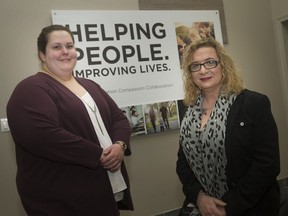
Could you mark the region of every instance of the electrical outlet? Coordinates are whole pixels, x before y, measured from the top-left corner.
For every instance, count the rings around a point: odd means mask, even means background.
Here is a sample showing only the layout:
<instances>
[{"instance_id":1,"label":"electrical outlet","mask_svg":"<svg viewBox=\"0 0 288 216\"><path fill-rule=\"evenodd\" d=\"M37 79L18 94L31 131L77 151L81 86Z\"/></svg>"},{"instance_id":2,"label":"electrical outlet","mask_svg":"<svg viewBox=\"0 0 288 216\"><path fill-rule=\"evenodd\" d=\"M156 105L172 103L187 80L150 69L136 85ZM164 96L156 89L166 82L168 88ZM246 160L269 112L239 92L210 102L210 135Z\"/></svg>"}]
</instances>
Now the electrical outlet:
<instances>
[{"instance_id":1,"label":"electrical outlet","mask_svg":"<svg viewBox=\"0 0 288 216\"><path fill-rule=\"evenodd\" d=\"M10 131L10 128L9 127L7 118L2 118L1 121L1 131L4 132Z\"/></svg>"}]
</instances>

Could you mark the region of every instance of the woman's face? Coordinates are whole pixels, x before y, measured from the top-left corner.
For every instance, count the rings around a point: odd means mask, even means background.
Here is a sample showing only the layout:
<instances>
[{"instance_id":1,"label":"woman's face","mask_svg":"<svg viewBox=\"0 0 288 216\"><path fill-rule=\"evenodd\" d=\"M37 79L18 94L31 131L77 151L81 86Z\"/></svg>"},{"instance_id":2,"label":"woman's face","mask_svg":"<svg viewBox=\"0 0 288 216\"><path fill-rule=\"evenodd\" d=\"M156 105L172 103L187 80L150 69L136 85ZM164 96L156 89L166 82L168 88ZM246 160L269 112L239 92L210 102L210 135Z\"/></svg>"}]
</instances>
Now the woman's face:
<instances>
[{"instance_id":1,"label":"woman's face","mask_svg":"<svg viewBox=\"0 0 288 216\"><path fill-rule=\"evenodd\" d=\"M221 88L222 80L222 67L220 63L214 68L208 69L206 69L203 64L200 69L200 70L196 72L192 72L192 77L194 82L204 93L209 91L212 92L219 92ZM219 61L219 59L215 49L211 47L203 47L196 50L193 56L192 55L193 60L192 64L202 64L209 61L214 60Z\"/></svg>"},{"instance_id":2,"label":"woman's face","mask_svg":"<svg viewBox=\"0 0 288 216\"><path fill-rule=\"evenodd\" d=\"M43 63L43 68L56 75L61 75L64 73L72 73L77 61L77 53L71 36L68 32L64 31L55 31L51 33L50 33L48 37L48 42L46 48L46 54L42 53L41 52L40 57Z\"/></svg>"}]
</instances>

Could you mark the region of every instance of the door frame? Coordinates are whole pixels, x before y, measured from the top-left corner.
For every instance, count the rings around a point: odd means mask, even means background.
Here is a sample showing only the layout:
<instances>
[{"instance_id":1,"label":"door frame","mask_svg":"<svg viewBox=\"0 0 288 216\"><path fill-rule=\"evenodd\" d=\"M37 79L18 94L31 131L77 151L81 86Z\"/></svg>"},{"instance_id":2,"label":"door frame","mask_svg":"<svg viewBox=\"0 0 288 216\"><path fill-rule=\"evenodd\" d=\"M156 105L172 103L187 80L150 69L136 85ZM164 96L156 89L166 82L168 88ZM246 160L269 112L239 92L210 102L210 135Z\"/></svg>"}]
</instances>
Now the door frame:
<instances>
[{"instance_id":1,"label":"door frame","mask_svg":"<svg viewBox=\"0 0 288 216\"><path fill-rule=\"evenodd\" d=\"M284 114L287 126L288 124L288 15L281 17L276 20L276 45L278 56L278 61L280 72L281 84L283 96L284 108Z\"/></svg>"}]
</instances>

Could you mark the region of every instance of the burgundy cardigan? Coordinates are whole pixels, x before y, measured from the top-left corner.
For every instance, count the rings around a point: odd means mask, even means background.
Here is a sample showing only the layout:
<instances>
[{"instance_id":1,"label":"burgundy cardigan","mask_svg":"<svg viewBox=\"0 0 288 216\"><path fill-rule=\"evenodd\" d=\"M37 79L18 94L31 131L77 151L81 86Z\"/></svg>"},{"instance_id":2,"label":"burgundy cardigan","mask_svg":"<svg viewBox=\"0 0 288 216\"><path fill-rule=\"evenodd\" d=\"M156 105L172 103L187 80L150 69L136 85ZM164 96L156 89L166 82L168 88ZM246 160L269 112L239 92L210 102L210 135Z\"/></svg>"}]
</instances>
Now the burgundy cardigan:
<instances>
[{"instance_id":1,"label":"burgundy cardigan","mask_svg":"<svg viewBox=\"0 0 288 216\"><path fill-rule=\"evenodd\" d=\"M120 214L118 208L133 210L129 181L124 161L121 168L122 173L128 187L125 191L124 200L116 204L107 172L99 163L102 150L85 106L79 98L64 86L49 76L43 73L38 73L21 81L16 87L7 105L7 115L10 128L16 147L16 156L18 169L16 178L18 191L24 207L29 216L49 215L58 216L84 216L96 215L115 216ZM97 104L107 130L113 142L120 140L124 141L129 147L124 154L131 155L129 142L130 138L130 126L126 117L106 92L96 83L88 79L76 78L79 83L88 91Z\"/></svg>"}]
</instances>

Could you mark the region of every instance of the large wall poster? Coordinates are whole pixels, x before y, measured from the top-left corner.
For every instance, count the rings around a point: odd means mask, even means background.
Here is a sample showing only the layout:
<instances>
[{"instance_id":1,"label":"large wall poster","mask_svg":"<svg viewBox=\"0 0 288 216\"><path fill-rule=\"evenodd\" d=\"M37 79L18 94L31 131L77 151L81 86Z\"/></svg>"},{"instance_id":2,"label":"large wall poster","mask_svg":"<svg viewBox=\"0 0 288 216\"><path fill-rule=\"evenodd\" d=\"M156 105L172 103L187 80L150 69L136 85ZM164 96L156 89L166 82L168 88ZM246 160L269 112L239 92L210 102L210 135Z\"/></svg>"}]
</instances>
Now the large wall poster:
<instances>
[{"instance_id":1,"label":"large wall poster","mask_svg":"<svg viewBox=\"0 0 288 216\"><path fill-rule=\"evenodd\" d=\"M179 107L184 94L181 67L181 60L182 52L186 45L198 38L212 36L222 43L219 15L218 11L154 11L96 11L52 10L52 19L54 24L60 24L68 26L74 35L78 56L78 60L74 72L74 76L87 78L97 82L116 102L126 115L132 125L133 135L156 133L179 128L181 119Z\"/></svg>"}]
</instances>

